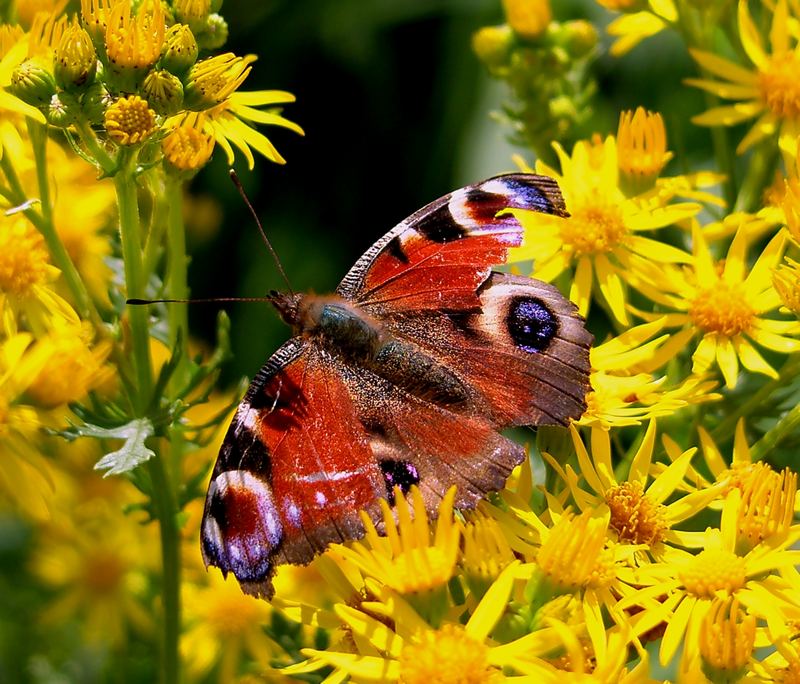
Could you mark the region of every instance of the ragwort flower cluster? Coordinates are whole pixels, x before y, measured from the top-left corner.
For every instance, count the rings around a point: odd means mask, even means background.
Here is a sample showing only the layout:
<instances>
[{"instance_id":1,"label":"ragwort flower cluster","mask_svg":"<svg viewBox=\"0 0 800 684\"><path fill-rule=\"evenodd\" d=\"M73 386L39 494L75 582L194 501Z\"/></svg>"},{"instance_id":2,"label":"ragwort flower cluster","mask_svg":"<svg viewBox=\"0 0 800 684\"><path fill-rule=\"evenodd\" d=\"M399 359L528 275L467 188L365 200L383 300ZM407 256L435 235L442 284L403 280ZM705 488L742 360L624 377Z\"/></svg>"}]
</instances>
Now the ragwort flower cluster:
<instances>
[{"instance_id":1,"label":"ragwort flower cluster","mask_svg":"<svg viewBox=\"0 0 800 684\"><path fill-rule=\"evenodd\" d=\"M153 310L126 307L126 298L188 298L186 238L182 210L184 185L217 153L233 165L237 151L252 169L256 154L281 165L285 161L258 127L265 124L303 132L281 114L279 106L295 100L287 91L242 91L257 57L220 52L228 33L217 2L190 0L85 0L74 7L62 1L20 0L0 7L0 453L0 507L33 535L19 564L26 589L19 596L41 595L32 624L52 639L30 639L24 611L10 629L9 642L18 644L20 671L55 677L77 665L62 654L88 654L97 671L121 671L133 652L161 653L140 666L145 681L179 681L183 652L192 677L235 674L245 654L268 666L274 641L256 636L269 622L269 608L253 611L242 634L235 624L219 625L224 595L201 613L196 608L219 582L197 569L196 542L184 562L182 535L195 539L197 530L189 504L198 502L220 423L229 415L234 396L212 392L218 367L228 354L226 317L219 317L218 346L205 360L190 339L185 305ZM206 650L207 625L217 623L216 637L231 648ZM203 644L203 659L193 658L197 643ZM273 653L287 655L276 643Z\"/></svg>"}]
</instances>

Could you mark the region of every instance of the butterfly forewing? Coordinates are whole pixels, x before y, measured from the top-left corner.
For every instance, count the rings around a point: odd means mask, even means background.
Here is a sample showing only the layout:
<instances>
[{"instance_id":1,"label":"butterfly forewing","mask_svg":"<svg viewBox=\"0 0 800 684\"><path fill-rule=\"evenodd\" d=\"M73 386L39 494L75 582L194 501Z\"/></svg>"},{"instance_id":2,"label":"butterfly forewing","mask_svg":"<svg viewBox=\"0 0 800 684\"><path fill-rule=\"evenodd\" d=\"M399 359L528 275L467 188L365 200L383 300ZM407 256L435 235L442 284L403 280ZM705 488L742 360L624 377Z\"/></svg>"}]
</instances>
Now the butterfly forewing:
<instances>
[{"instance_id":1,"label":"butterfly forewing","mask_svg":"<svg viewBox=\"0 0 800 684\"><path fill-rule=\"evenodd\" d=\"M338 293L357 302L367 310L378 315L413 310L469 309L479 306L476 291L489 275L491 267L506 262L508 248L522 244L523 229L514 216L502 210L511 208L532 210L564 216L566 212L557 184L551 178L529 174L509 174L458 190L424 207L390 231L359 259L339 285Z\"/></svg>"}]
</instances>

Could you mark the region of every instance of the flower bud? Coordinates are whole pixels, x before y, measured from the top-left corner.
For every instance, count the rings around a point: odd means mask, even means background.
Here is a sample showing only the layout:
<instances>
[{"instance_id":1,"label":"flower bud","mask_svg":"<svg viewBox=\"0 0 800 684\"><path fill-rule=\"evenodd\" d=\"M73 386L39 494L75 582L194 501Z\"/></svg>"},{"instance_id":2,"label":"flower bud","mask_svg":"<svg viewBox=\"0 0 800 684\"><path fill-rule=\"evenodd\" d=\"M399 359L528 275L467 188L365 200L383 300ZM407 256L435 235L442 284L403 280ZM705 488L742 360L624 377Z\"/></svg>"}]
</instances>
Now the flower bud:
<instances>
[{"instance_id":1,"label":"flower bud","mask_svg":"<svg viewBox=\"0 0 800 684\"><path fill-rule=\"evenodd\" d=\"M191 68L187 76L184 91L184 105L187 110L200 111L217 105L226 100L233 92L237 90L246 78L250 71L250 64L255 60L255 56L251 55L239 57L229 52L199 61Z\"/></svg>"},{"instance_id":2,"label":"flower bud","mask_svg":"<svg viewBox=\"0 0 800 684\"><path fill-rule=\"evenodd\" d=\"M142 86L142 93L150 105L158 114L167 115L175 114L181 108L183 101L183 87L181 82L176 76L165 70L152 70L145 79Z\"/></svg>"},{"instance_id":3,"label":"flower bud","mask_svg":"<svg viewBox=\"0 0 800 684\"><path fill-rule=\"evenodd\" d=\"M514 33L509 25L483 27L473 34L472 41L472 48L479 59L489 68L501 67L506 64L515 40Z\"/></svg>"},{"instance_id":4,"label":"flower bud","mask_svg":"<svg viewBox=\"0 0 800 684\"><path fill-rule=\"evenodd\" d=\"M165 69L176 75L181 75L185 72L196 62L198 54L198 44L189 26L182 24L175 24L167 30L160 64Z\"/></svg>"},{"instance_id":5,"label":"flower bud","mask_svg":"<svg viewBox=\"0 0 800 684\"><path fill-rule=\"evenodd\" d=\"M97 55L90 36L77 22L73 22L66 29L55 51L54 70L55 79L59 86L68 90L79 88L91 82L95 75L97 66Z\"/></svg>"},{"instance_id":6,"label":"flower bud","mask_svg":"<svg viewBox=\"0 0 800 684\"><path fill-rule=\"evenodd\" d=\"M200 29L205 23L210 13L210 0L173 0L173 9L177 20L196 29Z\"/></svg>"},{"instance_id":7,"label":"flower bud","mask_svg":"<svg viewBox=\"0 0 800 684\"><path fill-rule=\"evenodd\" d=\"M56 92L56 84L52 74L33 59L29 59L23 62L13 71L8 89L11 93L26 103L36 107L48 104Z\"/></svg>"},{"instance_id":8,"label":"flower bud","mask_svg":"<svg viewBox=\"0 0 800 684\"><path fill-rule=\"evenodd\" d=\"M590 22L583 20L574 20L561 24L558 38L558 42L569 54L574 59L579 59L585 57L597 46L598 40L597 30Z\"/></svg>"},{"instance_id":9,"label":"flower bud","mask_svg":"<svg viewBox=\"0 0 800 684\"><path fill-rule=\"evenodd\" d=\"M164 157L170 168L175 171L185 174L192 174L204 166L209 160L213 151L215 143L214 138L199 127L184 123L172 130L163 140L161 144Z\"/></svg>"},{"instance_id":10,"label":"flower bud","mask_svg":"<svg viewBox=\"0 0 800 684\"><path fill-rule=\"evenodd\" d=\"M113 97L103 83L97 81L88 87L82 99L82 109L84 114L91 124L96 125L103 122L106 110L114 101Z\"/></svg>"},{"instance_id":11,"label":"flower bud","mask_svg":"<svg viewBox=\"0 0 800 684\"><path fill-rule=\"evenodd\" d=\"M198 35L198 40L201 47L210 50L215 50L220 48L227 42L228 34L228 24L220 14L211 14L208 17L204 27Z\"/></svg>"},{"instance_id":12,"label":"flower bud","mask_svg":"<svg viewBox=\"0 0 800 684\"><path fill-rule=\"evenodd\" d=\"M104 119L105 127L109 137L120 145L134 145L142 142L148 138L157 130L156 115L147 102L137 95L130 95L120 98L106 110Z\"/></svg>"},{"instance_id":13,"label":"flower bud","mask_svg":"<svg viewBox=\"0 0 800 684\"><path fill-rule=\"evenodd\" d=\"M550 22L552 17L549 0L503 0L503 5L508 23L517 35L524 39L533 40L543 34Z\"/></svg>"},{"instance_id":14,"label":"flower bud","mask_svg":"<svg viewBox=\"0 0 800 684\"><path fill-rule=\"evenodd\" d=\"M81 110L80 104L77 98L73 95L67 92L61 92L52 96L49 104L44 112L48 123L56 127L65 128L75 122L78 114Z\"/></svg>"}]
</instances>

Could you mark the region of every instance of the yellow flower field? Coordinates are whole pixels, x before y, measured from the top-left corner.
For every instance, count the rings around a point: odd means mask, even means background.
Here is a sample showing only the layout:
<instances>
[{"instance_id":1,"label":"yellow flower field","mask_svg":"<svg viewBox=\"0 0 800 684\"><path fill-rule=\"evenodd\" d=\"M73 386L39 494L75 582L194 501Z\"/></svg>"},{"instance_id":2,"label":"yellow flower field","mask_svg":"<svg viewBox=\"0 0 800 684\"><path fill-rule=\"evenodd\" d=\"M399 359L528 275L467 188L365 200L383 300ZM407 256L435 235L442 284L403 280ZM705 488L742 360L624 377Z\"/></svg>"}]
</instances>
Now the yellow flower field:
<instances>
[{"instance_id":1,"label":"yellow flower field","mask_svg":"<svg viewBox=\"0 0 800 684\"><path fill-rule=\"evenodd\" d=\"M446 684L516 682L683 683L800 682L800 209L800 2L793 0L484 0L472 3L337 2L252 4L217 0L12 0L0 4L0 682L389 682ZM360 362L407 399L379 408L409 417L412 405L436 406L418 418L434 444L457 445L485 416L449 405L477 396L455 344L445 365L421 364L423 342L395 339L363 311L354 338L377 325L376 344L403 345L415 382L388 381L370 356L331 354L324 403L303 383L320 369L308 361L299 384L269 367L237 415L253 356L284 334L262 304L270 301L287 321L299 313L269 290L284 279L324 291L366 247L416 204L500 173L536 173L557 181L568 215L508 207L480 220L509 222L525 233L502 270L550 283L572 302L592 336L584 411L563 426L513 427L502 433L518 443L519 463L500 487L461 510L463 490L498 466L498 452L442 455L436 472L380 456L389 448L421 458L426 446L368 424L331 377ZM297 487L368 477L341 440L365 427L359 447L383 468L387 497L340 518L336 544L309 523L297 524L312 562L298 566L286 531L302 512L276 503L280 472ZM212 469L234 414L232 434L254 436L225 486L241 507L219 514L219 471ZM320 470L286 472L283 438L300 425ZM456 219L476 221L467 198L447 204L454 226L430 226L423 237L438 247L466 236ZM488 294L470 309L445 310L436 274L437 315L454 328L498 314ZM380 252L407 266L415 237L400 233ZM234 167L263 224L256 226L227 176ZM239 582L266 547L276 573ZM278 446L269 454L266 416L285 423ZM226 578L208 548L208 535L225 543ZM231 311L213 316L187 305L190 297ZM493 392L514 397L515 388L492 376ZM374 319L418 315L389 307ZM248 541L239 547L226 537L232 528ZM337 505L318 490L318 510ZM435 396L443 377L451 396ZM284 258L285 270L260 243Z\"/></svg>"}]
</instances>

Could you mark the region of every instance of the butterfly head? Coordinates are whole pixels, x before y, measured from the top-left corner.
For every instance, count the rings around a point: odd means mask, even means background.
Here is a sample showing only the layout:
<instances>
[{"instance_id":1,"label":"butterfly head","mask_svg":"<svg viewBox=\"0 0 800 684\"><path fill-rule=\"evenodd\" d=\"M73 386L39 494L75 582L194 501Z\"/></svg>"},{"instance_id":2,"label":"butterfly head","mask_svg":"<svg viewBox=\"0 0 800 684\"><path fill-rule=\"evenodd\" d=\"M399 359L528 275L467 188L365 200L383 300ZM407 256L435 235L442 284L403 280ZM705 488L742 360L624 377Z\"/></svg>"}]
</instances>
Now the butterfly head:
<instances>
[{"instance_id":1,"label":"butterfly head","mask_svg":"<svg viewBox=\"0 0 800 684\"><path fill-rule=\"evenodd\" d=\"M292 328L296 328L300 314L300 303L303 297L303 294L293 293L289 294L271 290L268 295L268 300L277 311L283 321Z\"/></svg>"}]
</instances>

